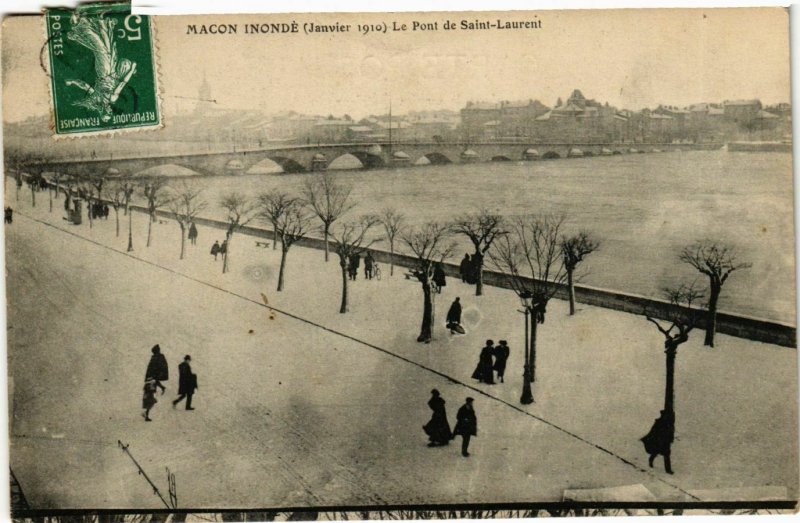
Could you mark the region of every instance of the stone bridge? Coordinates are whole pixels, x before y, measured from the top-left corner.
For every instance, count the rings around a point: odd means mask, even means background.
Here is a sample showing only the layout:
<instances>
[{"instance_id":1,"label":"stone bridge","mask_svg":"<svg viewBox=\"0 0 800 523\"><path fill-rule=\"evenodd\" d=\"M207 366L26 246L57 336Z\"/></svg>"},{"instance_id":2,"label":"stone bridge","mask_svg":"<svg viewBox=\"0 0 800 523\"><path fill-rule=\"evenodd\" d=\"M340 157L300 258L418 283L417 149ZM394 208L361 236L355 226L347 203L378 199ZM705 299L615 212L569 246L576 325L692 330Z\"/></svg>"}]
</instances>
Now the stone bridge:
<instances>
[{"instance_id":1,"label":"stone bridge","mask_svg":"<svg viewBox=\"0 0 800 523\"><path fill-rule=\"evenodd\" d=\"M39 170L58 171L68 174L92 174L105 172L110 168L133 175L146 175L148 169L166 166L179 166L203 175L234 175L273 172L291 173L335 169L337 160L347 155L357 158L363 168L367 169L413 165L505 161L531 161L583 156L661 152L679 149L719 148L720 144L701 146L690 144L531 144L509 142L470 143L366 143L297 145L227 152L197 153L125 158L84 159L49 161L39 165Z\"/></svg>"}]
</instances>

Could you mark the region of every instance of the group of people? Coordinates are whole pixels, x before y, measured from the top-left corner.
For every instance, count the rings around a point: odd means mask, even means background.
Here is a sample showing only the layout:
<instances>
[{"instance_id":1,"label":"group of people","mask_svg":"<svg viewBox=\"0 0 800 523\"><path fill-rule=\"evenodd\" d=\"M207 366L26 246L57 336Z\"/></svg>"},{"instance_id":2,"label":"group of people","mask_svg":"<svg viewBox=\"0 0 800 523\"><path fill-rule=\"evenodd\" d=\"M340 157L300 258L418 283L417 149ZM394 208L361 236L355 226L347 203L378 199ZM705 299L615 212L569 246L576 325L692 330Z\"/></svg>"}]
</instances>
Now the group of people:
<instances>
[{"instance_id":1,"label":"group of people","mask_svg":"<svg viewBox=\"0 0 800 523\"><path fill-rule=\"evenodd\" d=\"M160 344L156 344L151 350L152 355L147 367L143 391L142 407L144 411L142 415L147 422L151 421L150 412L157 402L156 391L161 388L161 396L165 394L166 388L162 382L169 380L169 370L166 358L161 352ZM191 355L185 355L183 362L178 365L179 373L179 385L178 396L172 403L173 408L176 408L177 404L186 399L186 410L195 410L192 406L192 397L198 388L197 377L191 370Z\"/></svg>"},{"instance_id":2,"label":"group of people","mask_svg":"<svg viewBox=\"0 0 800 523\"><path fill-rule=\"evenodd\" d=\"M210 252L211 255L214 256L214 260L216 261L218 256L224 256L227 251L227 240L224 240L221 245L218 240L212 245Z\"/></svg>"},{"instance_id":3,"label":"group of people","mask_svg":"<svg viewBox=\"0 0 800 523\"><path fill-rule=\"evenodd\" d=\"M90 205L88 209L89 217L93 219L101 218L108 219L109 213L109 209L108 205L103 203L95 202Z\"/></svg>"},{"instance_id":4,"label":"group of people","mask_svg":"<svg viewBox=\"0 0 800 523\"><path fill-rule=\"evenodd\" d=\"M470 456L468 449L471 437L477 435L477 420L473 405L473 398L467 397L464 403L457 412L456 425L452 431L446 414L445 401L437 389L433 389L428 405L432 411L432 417L423 428L429 439L428 447L445 446L458 435L462 435L462 456L466 457Z\"/></svg>"},{"instance_id":5,"label":"group of people","mask_svg":"<svg viewBox=\"0 0 800 523\"><path fill-rule=\"evenodd\" d=\"M354 253L347 261L347 273L349 279L355 281L357 277L358 272L361 262L361 257L360 253ZM364 258L364 273L365 279L370 280L377 275L377 263L371 253L372 252L368 252Z\"/></svg>"},{"instance_id":6,"label":"group of people","mask_svg":"<svg viewBox=\"0 0 800 523\"><path fill-rule=\"evenodd\" d=\"M483 261L482 254L476 253L471 256L467 253L461 261L459 267L459 271L463 283L473 284L477 283Z\"/></svg>"},{"instance_id":7,"label":"group of people","mask_svg":"<svg viewBox=\"0 0 800 523\"><path fill-rule=\"evenodd\" d=\"M497 372L497 378L502 384L504 381L504 373L506 368L506 364L510 353L510 348L505 340L500 340L498 345L495 346L493 340L486 340L486 344L481 350L478 363L471 377L482 383L491 384L495 384L494 377L494 373Z\"/></svg>"}]
</instances>

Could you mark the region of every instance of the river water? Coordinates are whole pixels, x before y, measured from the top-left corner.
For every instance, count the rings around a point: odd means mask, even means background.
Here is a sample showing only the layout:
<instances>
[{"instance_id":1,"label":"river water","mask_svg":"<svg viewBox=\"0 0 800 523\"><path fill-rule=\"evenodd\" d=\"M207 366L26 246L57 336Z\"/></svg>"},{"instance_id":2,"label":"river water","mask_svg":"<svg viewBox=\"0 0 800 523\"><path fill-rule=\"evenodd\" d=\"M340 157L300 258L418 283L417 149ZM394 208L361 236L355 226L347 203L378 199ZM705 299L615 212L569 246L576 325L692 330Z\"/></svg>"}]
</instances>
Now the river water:
<instances>
[{"instance_id":1,"label":"river water","mask_svg":"<svg viewBox=\"0 0 800 523\"><path fill-rule=\"evenodd\" d=\"M736 246L741 258L754 264L751 269L733 273L723 289L719 309L795 324L795 297L792 155L780 153L732 153L724 151L685 151L533 162L503 162L411 167L399 169L337 171L340 178L353 186L353 195L358 204L351 214L376 213L389 205L406 214L410 223L416 224L431 220L449 220L463 213L477 211L484 207L505 215L551 212L566 214L566 231L588 230L601 241L601 249L586 260L583 284L656 297L663 286L696 279L705 285L702 275L677 261L681 247L705 238L722 239ZM211 217L222 217L222 211L215 206L219 195L232 190L252 195L278 187L298 193L307 174L213 176L196 181L206 187L204 197L212 204L206 214ZM468 249L462 238L459 251L451 261L458 262Z\"/></svg>"}]
</instances>

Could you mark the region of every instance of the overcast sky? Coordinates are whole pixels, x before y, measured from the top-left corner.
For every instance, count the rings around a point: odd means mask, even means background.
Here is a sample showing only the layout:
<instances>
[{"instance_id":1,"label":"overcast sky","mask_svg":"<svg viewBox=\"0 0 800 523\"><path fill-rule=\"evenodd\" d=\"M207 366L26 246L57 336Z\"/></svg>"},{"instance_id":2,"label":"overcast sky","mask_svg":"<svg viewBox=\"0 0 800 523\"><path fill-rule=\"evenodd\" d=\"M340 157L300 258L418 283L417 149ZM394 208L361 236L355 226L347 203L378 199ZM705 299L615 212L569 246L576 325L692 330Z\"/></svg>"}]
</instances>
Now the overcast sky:
<instances>
[{"instance_id":1,"label":"overcast sky","mask_svg":"<svg viewBox=\"0 0 800 523\"><path fill-rule=\"evenodd\" d=\"M679 105L728 99L759 98L766 104L790 100L788 12L778 8L759 9L560 11L497 13L455 13L334 15L251 15L195 17L158 17L156 21L165 115L189 108L205 76L219 108L254 108L269 112L292 110L305 113L361 116L387 112L390 99L395 113L438 108L457 110L470 100L514 100L535 98L550 106L577 87L588 97L623 108L640 109L661 103ZM6 18L2 38L3 55L4 119L14 121L49 112L48 80L39 62L45 32L39 17ZM243 34L247 23L292 21L351 24L350 33L322 34ZM541 20L541 29L465 31L443 31L444 20L499 20ZM410 23L414 21L438 22L440 30L426 33L411 31L361 35L355 26L359 23ZM238 35L187 35L188 24L238 24Z\"/></svg>"}]
</instances>

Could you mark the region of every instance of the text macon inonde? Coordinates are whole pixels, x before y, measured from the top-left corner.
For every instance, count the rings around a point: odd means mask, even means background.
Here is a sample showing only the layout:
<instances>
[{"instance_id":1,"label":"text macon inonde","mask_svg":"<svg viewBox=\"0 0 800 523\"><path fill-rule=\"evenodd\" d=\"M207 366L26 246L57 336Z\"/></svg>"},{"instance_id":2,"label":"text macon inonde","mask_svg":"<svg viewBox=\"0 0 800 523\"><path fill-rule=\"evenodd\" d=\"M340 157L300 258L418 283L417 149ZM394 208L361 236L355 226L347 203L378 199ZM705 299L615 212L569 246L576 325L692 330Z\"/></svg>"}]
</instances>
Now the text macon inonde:
<instances>
[{"instance_id":1,"label":"text macon inonde","mask_svg":"<svg viewBox=\"0 0 800 523\"><path fill-rule=\"evenodd\" d=\"M414 31L491 30L527 29L542 29L542 22L537 15L532 15L529 20L521 21L517 20L511 21L499 19L490 20L468 19L454 20L442 20L430 22L422 22L418 21L402 22L397 21L368 23L346 24L338 22L327 24L311 22L251 23L242 24L232 23L186 24L186 35L218 35L303 33L307 34L326 33L346 33L357 32L363 34Z\"/></svg>"}]
</instances>

